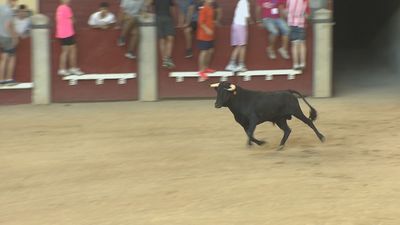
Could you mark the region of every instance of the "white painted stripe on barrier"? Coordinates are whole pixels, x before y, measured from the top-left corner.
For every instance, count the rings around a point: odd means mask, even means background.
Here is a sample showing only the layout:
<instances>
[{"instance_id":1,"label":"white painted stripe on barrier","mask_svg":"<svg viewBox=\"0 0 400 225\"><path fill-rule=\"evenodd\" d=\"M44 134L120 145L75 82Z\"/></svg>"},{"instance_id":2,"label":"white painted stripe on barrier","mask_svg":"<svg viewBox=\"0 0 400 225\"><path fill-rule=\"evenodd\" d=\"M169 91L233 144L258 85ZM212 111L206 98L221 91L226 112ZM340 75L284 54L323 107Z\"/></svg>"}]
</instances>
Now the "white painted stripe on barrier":
<instances>
[{"instance_id":1,"label":"white painted stripe on barrier","mask_svg":"<svg viewBox=\"0 0 400 225\"><path fill-rule=\"evenodd\" d=\"M33 87L33 83L18 83L14 85L0 85L0 90L5 90L22 89L32 89Z\"/></svg>"},{"instance_id":2,"label":"white painted stripe on barrier","mask_svg":"<svg viewBox=\"0 0 400 225\"><path fill-rule=\"evenodd\" d=\"M115 73L113 74L93 74L75 75L65 76L64 75L63 80L68 80L70 85L76 85L79 80L95 80L96 84L96 85L100 85L104 83L104 80L118 80L118 84L126 84L126 79L132 79L137 77L136 73Z\"/></svg>"}]
</instances>

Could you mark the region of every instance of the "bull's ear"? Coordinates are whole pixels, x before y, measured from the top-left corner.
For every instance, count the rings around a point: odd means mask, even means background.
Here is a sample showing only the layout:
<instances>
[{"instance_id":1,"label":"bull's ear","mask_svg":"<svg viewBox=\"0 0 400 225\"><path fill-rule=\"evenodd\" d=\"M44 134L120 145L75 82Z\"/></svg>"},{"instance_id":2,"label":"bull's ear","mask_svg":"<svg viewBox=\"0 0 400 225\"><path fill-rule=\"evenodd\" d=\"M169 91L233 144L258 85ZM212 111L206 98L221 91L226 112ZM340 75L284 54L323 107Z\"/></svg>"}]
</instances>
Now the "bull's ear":
<instances>
[{"instance_id":1,"label":"bull's ear","mask_svg":"<svg viewBox=\"0 0 400 225\"><path fill-rule=\"evenodd\" d=\"M230 84L230 86L227 90L231 92L235 91L236 89L236 85L232 84Z\"/></svg>"}]
</instances>

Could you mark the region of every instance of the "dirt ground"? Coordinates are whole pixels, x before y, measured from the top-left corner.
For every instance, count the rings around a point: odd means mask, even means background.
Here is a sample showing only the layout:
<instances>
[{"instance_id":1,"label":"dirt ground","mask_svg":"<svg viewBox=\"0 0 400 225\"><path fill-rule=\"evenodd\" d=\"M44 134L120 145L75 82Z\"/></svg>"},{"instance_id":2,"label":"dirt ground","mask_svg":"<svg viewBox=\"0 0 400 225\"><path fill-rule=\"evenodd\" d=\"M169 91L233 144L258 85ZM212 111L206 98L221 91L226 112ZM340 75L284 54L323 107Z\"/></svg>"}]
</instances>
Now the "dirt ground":
<instances>
[{"instance_id":1,"label":"dirt ground","mask_svg":"<svg viewBox=\"0 0 400 225\"><path fill-rule=\"evenodd\" d=\"M56 104L48 106L33 106L29 105L0 107L0 225L234 225L400 225L400 98L370 98L353 96L328 99L309 99L310 103L318 110L319 116L315 126L327 137L327 142L322 145L309 127L294 118L289 124L293 131L288 141L285 151L275 151L283 132L270 124L263 124L257 128L256 137L268 141L267 146L247 148L245 134L227 109L214 109L212 100L165 101L153 103L127 102L80 104ZM308 109L302 104L303 109L308 116Z\"/></svg>"}]
</instances>

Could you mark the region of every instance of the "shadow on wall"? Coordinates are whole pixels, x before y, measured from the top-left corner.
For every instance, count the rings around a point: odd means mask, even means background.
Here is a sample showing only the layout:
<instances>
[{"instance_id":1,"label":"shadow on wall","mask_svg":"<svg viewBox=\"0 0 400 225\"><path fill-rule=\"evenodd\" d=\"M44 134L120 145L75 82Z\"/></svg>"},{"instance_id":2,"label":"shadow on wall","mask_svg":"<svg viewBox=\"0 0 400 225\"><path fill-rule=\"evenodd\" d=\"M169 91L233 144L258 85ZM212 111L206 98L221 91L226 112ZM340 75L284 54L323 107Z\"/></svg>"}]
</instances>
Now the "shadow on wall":
<instances>
[{"instance_id":1,"label":"shadow on wall","mask_svg":"<svg viewBox=\"0 0 400 225\"><path fill-rule=\"evenodd\" d=\"M387 23L383 24L383 29L376 38L373 43L374 48L374 52L379 60L380 61L385 62L389 66L392 71L396 72L400 72L400 29L399 25L400 17L400 2L396 7L396 11L393 15L389 17Z\"/></svg>"}]
</instances>

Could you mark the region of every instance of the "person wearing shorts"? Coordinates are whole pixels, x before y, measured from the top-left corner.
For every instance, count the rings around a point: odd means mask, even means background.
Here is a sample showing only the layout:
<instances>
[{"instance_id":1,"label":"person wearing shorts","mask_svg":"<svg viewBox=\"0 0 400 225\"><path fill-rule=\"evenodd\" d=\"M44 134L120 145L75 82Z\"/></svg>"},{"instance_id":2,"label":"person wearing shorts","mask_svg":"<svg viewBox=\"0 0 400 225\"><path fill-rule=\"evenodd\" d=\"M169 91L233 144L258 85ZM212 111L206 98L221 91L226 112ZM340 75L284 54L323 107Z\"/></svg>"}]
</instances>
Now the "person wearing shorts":
<instances>
[{"instance_id":1,"label":"person wearing shorts","mask_svg":"<svg viewBox=\"0 0 400 225\"><path fill-rule=\"evenodd\" d=\"M122 29L120 37L118 39L118 45L123 47L126 43L126 39L130 34L130 40L128 46L127 52L124 56L130 59L136 59L135 50L136 50L140 34L139 33L139 19L140 15L144 13L145 7L145 0L122 0L120 6L123 14L122 19Z\"/></svg>"},{"instance_id":2,"label":"person wearing shorts","mask_svg":"<svg viewBox=\"0 0 400 225\"><path fill-rule=\"evenodd\" d=\"M185 22L184 27L185 44L186 46L185 54L185 58L191 58L193 55L193 51L192 44L193 34L197 33L198 17L198 12L200 8L204 5L204 0L183 0L188 2L189 3L189 7L187 9ZM214 15L215 24L220 24L220 22L222 15L222 10L217 2L214 0L212 4L214 11L215 17Z\"/></svg>"},{"instance_id":3,"label":"person wearing shorts","mask_svg":"<svg viewBox=\"0 0 400 225\"><path fill-rule=\"evenodd\" d=\"M171 69L175 67L172 58L172 52L175 34L175 29L173 20L171 12L174 6L174 0L153 0L154 9L156 16L156 20L157 34L159 41L160 50L162 58L162 66L166 68Z\"/></svg>"},{"instance_id":4,"label":"person wearing shorts","mask_svg":"<svg viewBox=\"0 0 400 225\"><path fill-rule=\"evenodd\" d=\"M257 0L257 6L256 10L258 21L259 26L263 27L267 29L269 33L269 45L267 48L267 54L270 59L276 59L275 48L277 37L281 34L282 38L281 42L281 46L278 51L283 59L290 59L289 55L287 51L288 47L289 36L290 30L285 20L285 14L284 9L286 0Z\"/></svg>"},{"instance_id":5,"label":"person wearing shorts","mask_svg":"<svg viewBox=\"0 0 400 225\"><path fill-rule=\"evenodd\" d=\"M215 70L209 68L209 67L214 50L214 36L215 30L214 13L214 9L212 6L213 0L206 0L203 6L199 9L198 28L197 32L198 46L199 50L200 48L199 61L199 71L200 81L204 81L209 78L207 74L215 72Z\"/></svg>"},{"instance_id":6,"label":"person wearing shorts","mask_svg":"<svg viewBox=\"0 0 400 225\"><path fill-rule=\"evenodd\" d=\"M0 63L0 85L8 85L15 84L15 80L13 78L14 68L15 70L16 59L15 54L16 50L16 46L18 42L18 38L13 21L13 12L12 8L16 6L17 2L16 0L7 0L6 4L0 6L0 50L1 54Z\"/></svg>"},{"instance_id":7,"label":"person wearing shorts","mask_svg":"<svg viewBox=\"0 0 400 225\"><path fill-rule=\"evenodd\" d=\"M60 4L57 8L56 13L56 38L58 38L62 47L59 66L58 75L62 76L75 75L80 75L85 74L77 67L77 50L75 38L75 33L73 25L73 14L72 10L69 5L71 0L60 0ZM66 68L69 63L69 69Z\"/></svg>"},{"instance_id":8,"label":"person wearing shorts","mask_svg":"<svg viewBox=\"0 0 400 225\"><path fill-rule=\"evenodd\" d=\"M248 0L238 0L238 2L235 11L233 22L231 29L231 44L235 49L232 51L229 64L226 66L225 70L237 72L243 72L247 70L245 63L245 59L246 47L248 39L248 21L250 17L249 4ZM238 63L235 62L238 61Z\"/></svg>"},{"instance_id":9,"label":"person wearing shorts","mask_svg":"<svg viewBox=\"0 0 400 225\"><path fill-rule=\"evenodd\" d=\"M304 70L306 66L306 42L305 44L306 37L305 32L306 22L306 18L310 15L309 0L287 0L288 24L291 29L290 39L291 39L292 46L293 68L297 70Z\"/></svg>"}]
</instances>

